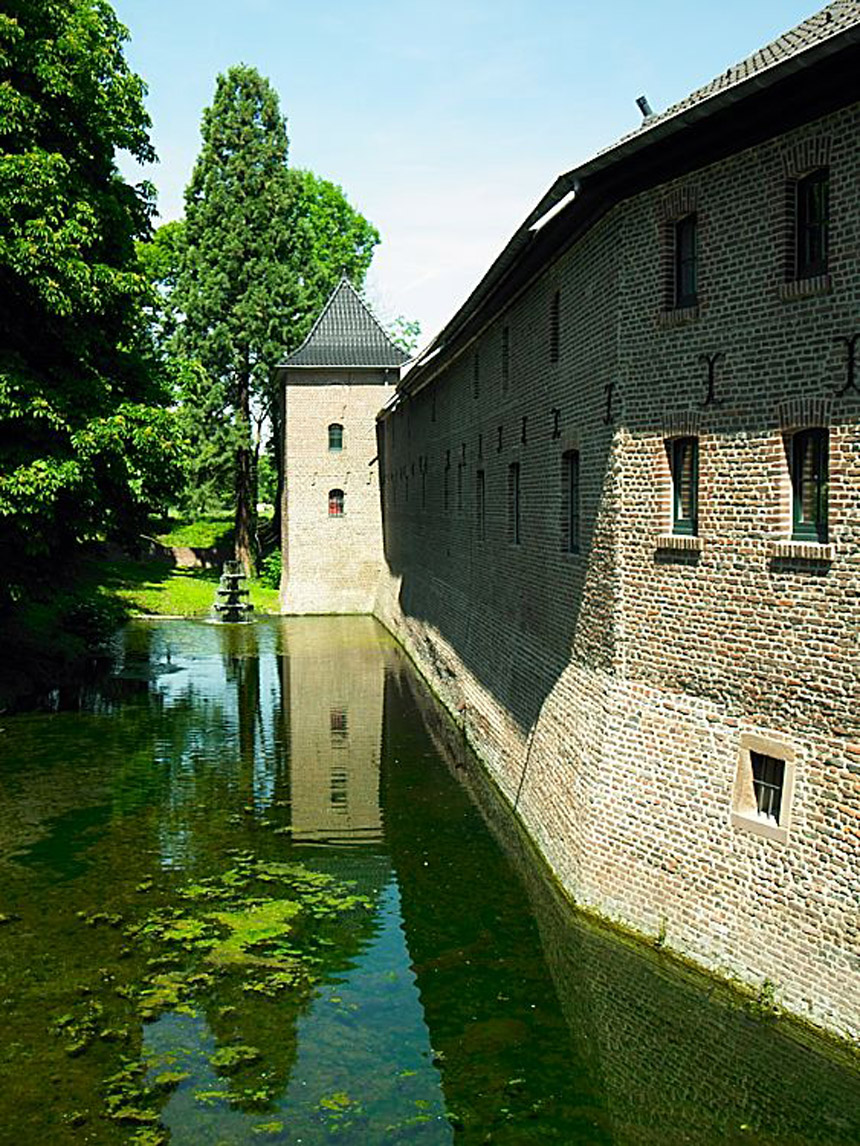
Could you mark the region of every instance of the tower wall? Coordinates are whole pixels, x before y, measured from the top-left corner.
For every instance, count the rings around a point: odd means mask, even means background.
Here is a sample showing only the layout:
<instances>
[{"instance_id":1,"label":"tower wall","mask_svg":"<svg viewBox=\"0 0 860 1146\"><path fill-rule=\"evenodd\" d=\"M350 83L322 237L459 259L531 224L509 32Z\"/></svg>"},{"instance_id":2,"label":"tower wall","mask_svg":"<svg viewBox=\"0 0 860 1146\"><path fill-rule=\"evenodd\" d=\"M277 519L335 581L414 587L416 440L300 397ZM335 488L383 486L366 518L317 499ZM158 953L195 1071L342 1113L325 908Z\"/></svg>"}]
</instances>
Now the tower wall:
<instances>
[{"instance_id":1,"label":"tower wall","mask_svg":"<svg viewBox=\"0 0 860 1146\"><path fill-rule=\"evenodd\" d=\"M383 555L374 416L392 394L396 371L380 369L332 370L287 369L286 378L285 489L283 511L283 566L280 603L284 612L304 614L371 613ZM330 450L328 429L333 423L343 427L343 448ZM343 514L330 513L330 492L343 490Z\"/></svg>"}]
</instances>

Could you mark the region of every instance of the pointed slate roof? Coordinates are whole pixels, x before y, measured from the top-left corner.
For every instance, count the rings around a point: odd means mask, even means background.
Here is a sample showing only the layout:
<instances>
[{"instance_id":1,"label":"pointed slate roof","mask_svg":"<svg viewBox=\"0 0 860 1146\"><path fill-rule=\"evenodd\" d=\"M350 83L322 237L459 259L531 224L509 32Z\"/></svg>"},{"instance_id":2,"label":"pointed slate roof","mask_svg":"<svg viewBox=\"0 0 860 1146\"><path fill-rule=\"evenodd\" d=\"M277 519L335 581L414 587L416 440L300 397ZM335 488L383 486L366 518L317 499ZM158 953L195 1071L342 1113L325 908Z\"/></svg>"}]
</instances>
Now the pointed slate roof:
<instances>
[{"instance_id":1,"label":"pointed slate roof","mask_svg":"<svg viewBox=\"0 0 860 1146\"><path fill-rule=\"evenodd\" d=\"M400 367L410 357L393 342L344 274L303 344L284 361L280 366L347 367Z\"/></svg>"}]
</instances>

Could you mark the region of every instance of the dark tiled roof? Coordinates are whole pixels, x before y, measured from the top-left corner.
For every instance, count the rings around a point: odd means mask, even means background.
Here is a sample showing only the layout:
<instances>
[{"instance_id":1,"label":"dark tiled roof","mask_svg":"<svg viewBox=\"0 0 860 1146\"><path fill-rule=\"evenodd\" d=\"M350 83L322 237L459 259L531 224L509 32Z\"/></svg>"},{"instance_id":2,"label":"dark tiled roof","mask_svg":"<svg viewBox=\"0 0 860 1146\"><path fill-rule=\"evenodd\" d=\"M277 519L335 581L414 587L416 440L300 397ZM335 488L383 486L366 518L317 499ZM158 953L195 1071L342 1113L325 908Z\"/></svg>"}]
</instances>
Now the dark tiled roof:
<instances>
[{"instance_id":1,"label":"dark tiled roof","mask_svg":"<svg viewBox=\"0 0 860 1146\"><path fill-rule=\"evenodd\" d=\"M335 289L303 344L280 365L285 366L337 366L398 367L407 361L409 356L392 341L345 275Z\"/></svg>"},{"instance_id":2,"label":"dark tiled roof","mask_svg":"<svg viewBox=\"0 0 860 1146\"><path fill-rule=\"evenodd\" d=\"M836 0L715 78L663 112L649 117L634 131L624 136L609 147L598 152L598 156L606 155L635 137L643 135L656 126L759 74L860 23L860 0Z\"/></svg>"}]
</instances>

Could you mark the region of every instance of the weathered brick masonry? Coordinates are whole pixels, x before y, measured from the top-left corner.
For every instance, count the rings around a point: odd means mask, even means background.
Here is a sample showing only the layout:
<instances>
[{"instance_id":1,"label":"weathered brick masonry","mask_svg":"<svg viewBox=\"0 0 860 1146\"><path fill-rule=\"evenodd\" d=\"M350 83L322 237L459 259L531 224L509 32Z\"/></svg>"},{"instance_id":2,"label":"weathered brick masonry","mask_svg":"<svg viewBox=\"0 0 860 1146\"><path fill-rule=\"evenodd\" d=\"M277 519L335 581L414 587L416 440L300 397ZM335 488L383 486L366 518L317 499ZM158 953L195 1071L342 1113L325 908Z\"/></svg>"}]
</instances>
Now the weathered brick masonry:
<instances>
[{"instance_id":1,"label":"weathered brick masonry","mask_svg":"<svg viewBox=\"0 0 860 1146\"><path fill-rule=\"evenodd\" d=\"M751 61L681 106L700 109L688 122L672 111L559 184L513 239L475 293L400 387L401 401L379 421L385 559L374 611L405 645L444 702L460 716L469 739L569 892L581 903L665 943L711 969L755 986L770 980L782 1005L844 1035L860 1034L858 863L860 852L860 728L857 653L860 628L860 373L849 374L849 340L860 334L860 5L842 0L797 29L788 48ZM791 449L805 430L823 431L830 458L827 537L793 539ZM824 171L829 182L829 252L821 274L798 274L793 194L810 172ZM698 521L685 533L673 515L672 447L681 438L698 448ZM749 806L755 753L783 762L782 807L769 822ZM677 221L694 216L698 240L695 302L678 306ZM572 453L578 468L578 521L570 513ZM576 195L549 221L541 218L567 189Z\"/></svg>"}]
</instances>

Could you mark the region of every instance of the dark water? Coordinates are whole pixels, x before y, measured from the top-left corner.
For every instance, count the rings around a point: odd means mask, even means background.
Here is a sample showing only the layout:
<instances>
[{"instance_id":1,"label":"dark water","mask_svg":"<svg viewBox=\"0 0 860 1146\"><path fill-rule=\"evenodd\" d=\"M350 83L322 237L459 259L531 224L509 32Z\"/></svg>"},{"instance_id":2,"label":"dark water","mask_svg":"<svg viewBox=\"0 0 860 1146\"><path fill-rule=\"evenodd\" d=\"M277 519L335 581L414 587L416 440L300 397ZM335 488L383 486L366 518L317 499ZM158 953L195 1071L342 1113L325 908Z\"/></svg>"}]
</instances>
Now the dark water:
<instances>
[{"instance_id":1,"label":"dark water","mask_svg":"<svg viewBox=\"0 0 860 1146\"><path fill-rule=\"evenodd\" d=\"M714 984L572 916L399 650L369 618L265 620L251 627L144 621L128 628L116 675L82 696L54 698L56 711L0 718L0 1139L3 1143L346 1144L497 1144L856 1143L860 1140L860 1077L835 1052L760 1014Z\"/></svg>"}]
</instances>

